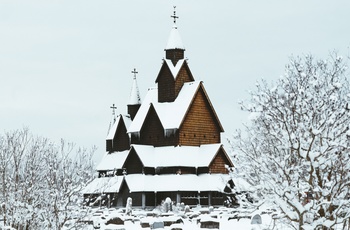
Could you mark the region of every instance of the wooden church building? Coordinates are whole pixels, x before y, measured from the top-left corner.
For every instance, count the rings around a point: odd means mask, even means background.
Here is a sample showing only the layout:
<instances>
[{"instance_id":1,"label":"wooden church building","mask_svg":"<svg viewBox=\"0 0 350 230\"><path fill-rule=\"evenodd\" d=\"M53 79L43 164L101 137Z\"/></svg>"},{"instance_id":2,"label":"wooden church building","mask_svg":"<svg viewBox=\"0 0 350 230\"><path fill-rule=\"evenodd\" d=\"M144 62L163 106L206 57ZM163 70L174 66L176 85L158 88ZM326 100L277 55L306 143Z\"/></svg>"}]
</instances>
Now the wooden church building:
<instances>
[{"instance_id":1,"label":"wooden church building","mask_svg":"<svg viewBox=\"0 0 350 230\"><path fill-rule=\"evenodd\" d=\"M232 183L228 174L228 167L233 167L233 163L221 143L220 135L224 130L205 89L203 82L196 81L184 56L185 49L182 43L176 23L176 16L174 11L174 23L165 50L165 58L158 74L155 79L156 87L149 89L141 104L135 69L130 100L127 106L129 114L117 116L106 138L106 153L97 168L98 176L84 190L84 198L89 205L124 206L128 197L133 198L133 206L148 207L155 207L169 196L173 202L189 205L223 205L226 191L230 191Z\"/></svg>"}]
</instances>

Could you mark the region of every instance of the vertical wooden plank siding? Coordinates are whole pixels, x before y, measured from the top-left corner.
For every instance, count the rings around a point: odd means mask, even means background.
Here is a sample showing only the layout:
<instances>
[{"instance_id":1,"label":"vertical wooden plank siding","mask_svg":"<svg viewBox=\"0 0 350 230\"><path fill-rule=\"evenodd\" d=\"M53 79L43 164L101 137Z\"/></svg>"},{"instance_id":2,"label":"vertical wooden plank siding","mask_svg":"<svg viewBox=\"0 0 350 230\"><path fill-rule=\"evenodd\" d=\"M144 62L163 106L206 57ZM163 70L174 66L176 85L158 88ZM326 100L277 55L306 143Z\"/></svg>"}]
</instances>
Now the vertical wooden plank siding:
<instances>
[{"instance_id":1,"label":"vertical wooden plank siding","mask_svg":"<svg viewBox=\"0 0 350 230\"><path fill-rule=\"evenodd\" d=\"M179 145L198 146L204 144L220 143L220 130L218 126L215 121L211 108L203 92L202 88L200 88L197 93L184 121L180 128L179 137Z\"/></svg>"}]
</instances>

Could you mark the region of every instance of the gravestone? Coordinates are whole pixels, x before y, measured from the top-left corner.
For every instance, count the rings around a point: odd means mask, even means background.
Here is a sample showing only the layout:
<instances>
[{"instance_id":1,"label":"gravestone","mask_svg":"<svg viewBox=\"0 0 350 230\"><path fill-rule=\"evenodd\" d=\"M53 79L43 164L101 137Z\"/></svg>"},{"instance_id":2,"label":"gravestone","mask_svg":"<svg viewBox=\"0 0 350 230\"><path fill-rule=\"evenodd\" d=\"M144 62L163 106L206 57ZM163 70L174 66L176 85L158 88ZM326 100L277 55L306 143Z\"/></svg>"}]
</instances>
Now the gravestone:
<instances>
[{"instance_id":1,"label":"gravestone","mask_svg":"<svg viewBox=\"0 0 350 230\"><path fill-rule=\"evenodd\" d=\"M251 220L251 224L253 225L254 224L262 224L262 220L260 215L258 214L257 214L253 216Z\"/></svg>"}]
</instances>

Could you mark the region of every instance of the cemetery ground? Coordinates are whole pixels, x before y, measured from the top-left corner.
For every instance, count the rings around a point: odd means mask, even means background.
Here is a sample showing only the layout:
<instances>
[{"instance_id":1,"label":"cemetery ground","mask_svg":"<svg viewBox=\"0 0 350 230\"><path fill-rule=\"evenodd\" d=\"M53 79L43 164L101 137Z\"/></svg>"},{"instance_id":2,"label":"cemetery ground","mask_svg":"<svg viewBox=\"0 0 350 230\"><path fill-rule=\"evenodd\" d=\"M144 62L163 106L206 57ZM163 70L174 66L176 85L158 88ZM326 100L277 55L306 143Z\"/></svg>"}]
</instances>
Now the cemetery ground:
<instances>
[{"instance_id":1,"label":"cemetery ground","mask_svg":"<svg viewBox=\"0 0 350 230\"><path fill-rule=\"evenodd\" d=\"M164 212L161 207L151 210L133 209L131 215L127 215L125 208L116 209L114 208L93 208L86 210L86 216L78 222L73 219L64 226L64 230L73 229L83 229L92 230L96 229L105 230L141 230L158 229L181 230L210 229L219 229L223 230L234 229L246 230L271 229L289 229L284 226L276 224L273 217L275 213L269 209L254 211L246 210L245 213L234 208L219 207L215 208L211 207L200 207L200 206L184 209L177 206L172 211ZM77 224L80 227L76 228Z\"/></svg>"}]
</instances>

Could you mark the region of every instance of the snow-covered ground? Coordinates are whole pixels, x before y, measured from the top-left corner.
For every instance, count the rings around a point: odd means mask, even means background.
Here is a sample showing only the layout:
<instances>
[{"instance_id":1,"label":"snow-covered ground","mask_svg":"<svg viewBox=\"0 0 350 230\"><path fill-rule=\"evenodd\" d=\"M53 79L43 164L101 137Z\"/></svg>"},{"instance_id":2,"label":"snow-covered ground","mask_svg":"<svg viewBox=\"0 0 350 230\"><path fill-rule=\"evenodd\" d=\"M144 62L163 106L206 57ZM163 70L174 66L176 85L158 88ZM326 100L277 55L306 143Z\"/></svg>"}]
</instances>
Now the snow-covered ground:
<instances>
[{"instance_id":1,"label":"snow-covered ground","mask_svg":"<svg viewBox=\"0 0 350 230\"><path fill-rule=\"evenodd\" d=\"M238 213L236 209L220 208L213 209L205 208L194 208L189 212L182 211L163 213L156 211L133 210L132 216L125 215L123 209L95 209L90 212L88 216L84 220L88 223L80 227L80 229L95 230L93 229L110 230L124 229L128 230L171 229L175 230L212 229L219 229L223 230L234 229L247 230L272 229L274 225L274 222L270 214L264 214L260 212L248 212L244 215L240 214L240 218L238 217ZM252 224L252 219L257 214L259 214L261 218L261 224ZM119 223L117 224L107 223L113 219ZM70 225L68 223L65 229L69 229ZM283 228L279 228L276 225L277 229L288 229L283 226ZM152 228L153 225L159 228ZM205 223L210 224L205 226Z\"/></svg>"}]
</instances>

